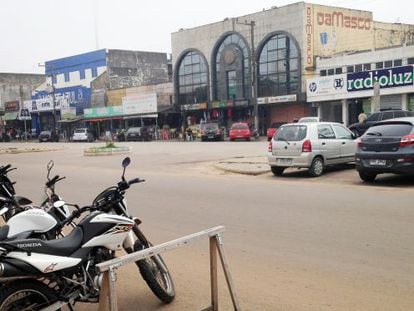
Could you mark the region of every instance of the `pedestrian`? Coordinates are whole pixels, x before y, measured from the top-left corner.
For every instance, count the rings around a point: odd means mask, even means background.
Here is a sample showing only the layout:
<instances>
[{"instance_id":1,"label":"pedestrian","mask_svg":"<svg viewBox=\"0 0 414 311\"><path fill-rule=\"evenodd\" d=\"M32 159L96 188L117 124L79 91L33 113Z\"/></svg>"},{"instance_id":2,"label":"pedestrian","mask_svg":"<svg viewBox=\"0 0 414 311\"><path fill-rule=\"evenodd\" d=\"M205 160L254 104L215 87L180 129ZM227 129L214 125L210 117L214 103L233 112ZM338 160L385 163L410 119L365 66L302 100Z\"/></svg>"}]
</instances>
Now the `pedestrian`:
<instances>
[{"instance_id":1,"label":"pedestrian","mask_svg":"<svg viewBox=\"0 0 414 311\"><path fill-rule=\"evenodd\" d=\"M358 116L358 120L360 124L361 122L361 124L365 122L367 118L367 116L364 112L362 109L362 111Z\"/></svg>"}]
</instances>

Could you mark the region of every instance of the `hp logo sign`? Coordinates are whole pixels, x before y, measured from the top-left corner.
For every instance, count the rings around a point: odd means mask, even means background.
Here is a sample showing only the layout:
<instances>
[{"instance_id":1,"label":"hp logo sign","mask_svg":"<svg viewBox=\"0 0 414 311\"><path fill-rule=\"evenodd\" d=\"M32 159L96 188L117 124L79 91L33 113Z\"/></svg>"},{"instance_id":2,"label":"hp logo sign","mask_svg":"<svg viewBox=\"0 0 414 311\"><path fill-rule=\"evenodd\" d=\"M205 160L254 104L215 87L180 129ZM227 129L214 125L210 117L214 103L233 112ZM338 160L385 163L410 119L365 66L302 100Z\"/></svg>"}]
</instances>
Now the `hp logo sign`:
<instances>
[{"instance_id":1,"label":"hp logo sign","mask_svg":"<svg viewBox=\"0 0 414 311\"><path fill-rule=\"evenodd\" d=\"M313 83L310 83L309 88L310 92L315 92L317 89L317 84L315 82L311 82Z\"/></svg>"}]
</instances>

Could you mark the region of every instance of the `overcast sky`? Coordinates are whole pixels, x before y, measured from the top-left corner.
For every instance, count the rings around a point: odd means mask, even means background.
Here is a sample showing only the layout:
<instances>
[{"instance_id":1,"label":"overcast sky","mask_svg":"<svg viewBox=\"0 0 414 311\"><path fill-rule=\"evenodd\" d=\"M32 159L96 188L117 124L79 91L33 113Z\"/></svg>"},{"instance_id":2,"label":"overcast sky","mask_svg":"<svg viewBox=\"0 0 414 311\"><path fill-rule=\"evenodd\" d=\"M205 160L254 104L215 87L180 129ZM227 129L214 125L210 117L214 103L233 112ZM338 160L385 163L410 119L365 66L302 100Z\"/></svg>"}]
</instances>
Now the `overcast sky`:
<instances>
[{"instance_id":1,"label":"overcast sky","mask_svg":"<svg viewBox=\"0 0 414 311\"><path fill-rule=\"evenodd\" d=\"M264 8L268 9L273 6L281 6L299 1L278 0L208 0L204 1L186 0L165 1L157 0L65 0L2 0L0 11L0 28L1 34L0 57L0 72L41 73L45 70L37 65L45 61L96 50L98 41L98 48L128 49L144 51L171 52L171 33L181 28L189 28L223 20L226 17L234 17L260 11ZM414 2L407 0L312 0L304 2L314 3L372 11L374 15L374 20L386 22L397 22L414 24Z\"/></svg>"}]
</instances>

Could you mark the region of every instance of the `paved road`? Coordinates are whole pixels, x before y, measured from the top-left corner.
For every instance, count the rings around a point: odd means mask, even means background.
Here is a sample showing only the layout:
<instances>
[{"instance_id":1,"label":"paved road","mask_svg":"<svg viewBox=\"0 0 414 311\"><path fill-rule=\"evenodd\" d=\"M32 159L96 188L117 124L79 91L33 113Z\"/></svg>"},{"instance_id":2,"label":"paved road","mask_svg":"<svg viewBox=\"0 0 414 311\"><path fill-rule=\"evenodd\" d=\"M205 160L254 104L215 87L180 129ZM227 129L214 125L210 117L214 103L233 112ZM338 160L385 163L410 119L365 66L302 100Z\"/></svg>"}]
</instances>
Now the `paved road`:
<instances>
[{"instance_id":1,"label":"paved road","mask_svg":"<svg viewBox=\"0 0 414 311\"><path fill-rule=\"evenodd\" d=\"M290 170L285 177L273 177L270 173L254 176L232 174L215 169L213 163L234 157L260 157L267 149L267 142L253 142L218 143L174 142L125 143L133 148L130 156L133 162L127 171L127 177L143 177L148 181L131 189L127 195L130 209L143 220L143 229L156 244L220 224L227 226L224 241L237 291L243 310L414 310L414 239L412 225L414 211L412 202L414 182L409 178L385 176L372 186L362 184L354 169L332 170L320 178L308 178L305 171ZM49 159L55 160L54 172L68 178L56 187L66 200L86 204L102 189L117 182L121 173L121 156L99 157L83 157L81 150L89 144L41 144L61 150L43 153L0 154L1 163L11 163L20 168L11 175L18 181L16 185L18 192L33 198L39 198L46 171L46 164ZM168 253L164 256L173 275L178 296L171 305L163 306L148 290L133 266L119 270L119 304L121 310L200 310L209 304L208 242L206 241ZM220 279L220 306L222 310L231 310L231 305L225 286L225 279ZM16 144L16 146L38 147L39 144ZM92 308L80 305L80 311ZM13 145L1 144L0 149Z\"/></svg>"}]
</instances>

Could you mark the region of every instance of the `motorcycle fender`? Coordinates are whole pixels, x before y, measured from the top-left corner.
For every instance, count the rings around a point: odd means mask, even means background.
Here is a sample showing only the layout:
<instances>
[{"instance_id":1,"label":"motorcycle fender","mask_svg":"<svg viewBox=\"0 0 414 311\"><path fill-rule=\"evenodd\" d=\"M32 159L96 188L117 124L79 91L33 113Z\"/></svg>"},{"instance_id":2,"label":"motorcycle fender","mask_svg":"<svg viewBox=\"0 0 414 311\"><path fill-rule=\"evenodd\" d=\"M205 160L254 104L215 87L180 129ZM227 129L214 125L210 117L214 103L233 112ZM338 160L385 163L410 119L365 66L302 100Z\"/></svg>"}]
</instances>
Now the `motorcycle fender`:
<instances>
[{"instance_id":1,"label":"motorcycle fender","mask_svg":"<svg viewBox=\"0 0 414 311\"><path fill-rule=\"evenodd\" d=\"M123 243L123 248L125 249L129 249L133 250L134 248L135 239L133 231L131 230L126 237Z\"/></svg>"}]
</instances>

